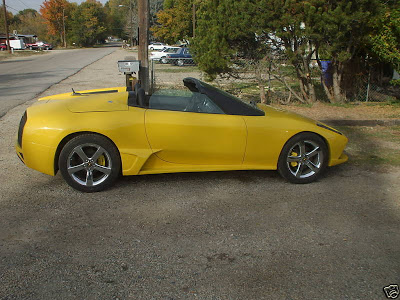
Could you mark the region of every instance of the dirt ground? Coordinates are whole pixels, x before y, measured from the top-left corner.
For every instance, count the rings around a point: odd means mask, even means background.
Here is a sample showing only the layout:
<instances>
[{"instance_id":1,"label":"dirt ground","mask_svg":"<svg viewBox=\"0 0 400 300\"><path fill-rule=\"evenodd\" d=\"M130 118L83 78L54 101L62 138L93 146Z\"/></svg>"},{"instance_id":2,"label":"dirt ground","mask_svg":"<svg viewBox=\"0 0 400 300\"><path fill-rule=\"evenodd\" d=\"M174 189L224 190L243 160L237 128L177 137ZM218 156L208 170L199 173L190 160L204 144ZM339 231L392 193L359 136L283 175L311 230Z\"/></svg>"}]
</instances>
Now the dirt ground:
<instances>
[{"instance_id":1,"label":"dirt ground","mask_svg":"<svg viewBox=\"0 0 400 300\"><path fill-rule=\"evenodd\" d=\"M112 189L97 194L83 194L68 187L60 175L51 177L27 168L18 160L13 148L19 120L26 108L33 100L8 112L0 121L0 299L111 299L156 300L199 299L203 300L282 299L386 299L383 288L391 284L400 284L400 166L387 167L391 160L381 163L382 171L369 167L375 158L367 157L356 164L350 162L330 169L319 181L306 185L296 185L285 182L276 172L252 171L189 173L122 177ZM124 76L117 73L117 61L128 55L123 50L118 50L47 90L42 96L88 88L119 86L124 85ZM383 128L345 127L350 138L359 141L349 148L356 154L369 148L377 153L382 152L381 131L390 147L398 144L396 128Z\"/></svg>"}]
</instances>

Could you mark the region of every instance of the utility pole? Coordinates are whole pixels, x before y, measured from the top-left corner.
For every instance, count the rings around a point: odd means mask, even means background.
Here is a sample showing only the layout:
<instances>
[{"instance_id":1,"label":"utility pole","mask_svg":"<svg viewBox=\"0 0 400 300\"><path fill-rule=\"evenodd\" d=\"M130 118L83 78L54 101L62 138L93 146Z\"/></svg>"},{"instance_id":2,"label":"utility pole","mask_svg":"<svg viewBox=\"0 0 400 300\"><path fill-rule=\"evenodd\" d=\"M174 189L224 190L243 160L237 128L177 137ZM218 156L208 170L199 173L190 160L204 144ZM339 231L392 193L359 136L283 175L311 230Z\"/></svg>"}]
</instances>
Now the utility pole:
<instances>
[{"instance_id":1,"label":"utility pole","mask_svg":"<svg viewBox=\"0 0 400 300\"><path fill-rule=\"evenodd\" d=\"M138 7L139 29L139 36L138 55L138 59L140 62L139 79L143 88L148 94L150 89L149 74L148 46L149 40L148 42L149 36L149 18L150 14L149 9L149 0L138 0Z\"/></svg>"},{"instance_id":2,"label":"utility pole","mask_svg":"<svg viewBox=\"0 0 400 300\"><path fill-rule=\"evenodd\" d=\"M11 50L9 36L8 22L7 17L7 12L6 7L5 0L3 0L4 17L5 23L6 38L7 42L7 49L10 54L11 54Z\"/></svg>"},{"instance_id":3,"label":"utility pole","mask_svg":"<svg viewBox=\"0 0 400 300\"><path fill-rule=\"evenodd\" d=\"M66 39L65 24L65 9L63 6L63 32L64 48L68 47L67 46Z\"/></svg>"}]
</instances>

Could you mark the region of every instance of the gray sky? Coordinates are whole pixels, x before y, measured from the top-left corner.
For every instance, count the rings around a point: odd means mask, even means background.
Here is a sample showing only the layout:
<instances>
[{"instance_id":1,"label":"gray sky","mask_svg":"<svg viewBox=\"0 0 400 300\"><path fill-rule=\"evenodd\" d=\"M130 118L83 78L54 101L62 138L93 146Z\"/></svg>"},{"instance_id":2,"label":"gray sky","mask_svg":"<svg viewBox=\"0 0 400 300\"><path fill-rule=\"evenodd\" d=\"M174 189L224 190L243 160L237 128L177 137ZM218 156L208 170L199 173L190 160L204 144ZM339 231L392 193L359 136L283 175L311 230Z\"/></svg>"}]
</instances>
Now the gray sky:
<instances>
[{"instance_id":1,"label":"gray sky","mask_svg":"<svg viewBox=\"0 0 400 300\"><path fill-rule=\"evenodd\" d=\"M38 11L39 11L40 7L40 5L45 1L43 0L6 0L7 9L14 15L18 13L21 10L29 8L32 8ZM86 1L84 0L69 0L69 2L73 2L80 3ZM108 1L106 0L97 0L104 4Z\"/></svg>"}]
</instances>

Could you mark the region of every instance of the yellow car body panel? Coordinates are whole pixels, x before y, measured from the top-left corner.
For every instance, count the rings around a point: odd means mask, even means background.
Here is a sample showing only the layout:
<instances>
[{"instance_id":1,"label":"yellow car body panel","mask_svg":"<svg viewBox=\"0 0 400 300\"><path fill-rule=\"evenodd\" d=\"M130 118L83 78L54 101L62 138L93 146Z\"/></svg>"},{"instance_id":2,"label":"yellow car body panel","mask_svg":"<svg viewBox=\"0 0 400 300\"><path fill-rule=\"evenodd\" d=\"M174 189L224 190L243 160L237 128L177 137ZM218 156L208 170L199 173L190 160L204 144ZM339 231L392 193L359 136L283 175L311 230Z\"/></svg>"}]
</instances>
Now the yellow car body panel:
<instances>
[{"instance_id":1,"label":"yellow car body panel","mask_svg":"<svg viewBox=\"0 0 400 300\"><path fill-rule=\"evenodd\" d=\"M123 175L131 175L138 174L141 166L152 153L146 138L144 126L144 117L145 109L139 108L129 107L125 104L126 109L106 112L97 111L89 112L72 113L68 108L71 104L70 101L77 101L77 97L66 101L55 101L39 102L27 109L27 120L24 130L22 142L22 148L18 146L17 152L22 153L24 162L27 166L49 175L55 175L56 166L57 162L55 157L58 147L64 139L71 135L90 133L95 133L100 134L108 138L115 144L121 155ZM127 101L127 93L119 93L120 101ZM113 103L118 107L120 103ZM85 103L82 107L88 107Z\"/></svg>"},{"instance_id":2,"label":"yellow car body panel","mask_svg":"<svg viewBox=\"0 0 400 300\"><path fill-rule=\"evenodd\" d=\"M243 160L246 144L246 128L242 116L199 113L175 111L157 110L148 109L146 112L146 131L148 139L153 151L159 159L163 160L170 163L192 165L241 165Z\"/></svg>"},{"instance_id":3,"label":"yellow car body panel","mask_svg":"<svg viewBox=\"0 0 400 300\"><path fill-rule=\"evenodd\" d=\"M246 153L244 161L244 168L249 169L271 169L275 170L277 167L277 162L281 151L286 142L293 136L302 132L312 132L321 136L327 143L330 153L330 158L327 166L332 166L348 160L344 157L340 157L348 141L346 137L335 132L316 126L316 121L299 115L265 105L259 103L258 107L265 111L265 116L244 116L247 125L248 135Z\"/></svg>"},{"instance_id":4,"label":"yellow car body panel","mask_svg":"<svg viewBox=\"0 0 400 300\"><path fill-rule=\"evenodd\" d=\"M321 136L327 143L329 150L329 167L344 162L348 159L343 151L347 143L346 137L325 127L317 126L316 121L264 105L258 105L265 112L265 116L249 116L182 112L141 108L127 105L129 95L125 87L90 90L44 97L34 105L27 109L27 120L23 130L22 148L18 141L15 147L18 155L28 167L50 175L55 175L58 167L57 157L62 147L69 138L78 134L93 133L103 135L112 141L120 153L123 175L132 175L158 173L212 171L224 170L255 169L275 170L280 153L286 142L295 135L302 132L312 132ZM117 90L115 92L95 94L96 92Z\"/></svg>"}]
</instances>

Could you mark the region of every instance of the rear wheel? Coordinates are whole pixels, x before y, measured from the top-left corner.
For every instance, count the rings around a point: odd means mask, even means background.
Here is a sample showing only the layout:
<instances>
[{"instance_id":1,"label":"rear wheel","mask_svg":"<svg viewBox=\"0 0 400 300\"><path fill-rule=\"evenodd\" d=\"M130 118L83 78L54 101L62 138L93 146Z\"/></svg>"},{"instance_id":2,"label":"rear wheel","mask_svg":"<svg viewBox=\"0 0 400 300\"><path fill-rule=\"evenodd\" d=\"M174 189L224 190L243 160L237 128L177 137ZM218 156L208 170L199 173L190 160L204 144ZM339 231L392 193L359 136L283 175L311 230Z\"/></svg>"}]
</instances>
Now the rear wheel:
<instances>
[{"instance_id":1,"label":"rear wheel","mask_svg":"<svg viewBox=\"0 0 400 300\"><path fill-rule=\"evenodd\" d=\"M97 192L103 190L112 186L120 173L121 167L121 162L118 150L108 139L102 136L93 134L85 134L76 137L71 140L65 145L60 154L59 161L59 168L64 179L72 187L83 192Z\"/></svg>"},{"instance_id":2,"label":"rear wheel","mask_svg":"<svg viewBox=\"0 0 400 300\"><path fill-rule=\"evenodd\" d=\"M321 137L312 133L302 133L295 136L288 141L283 148L278 161L278 170L281 175L289 181L293 183L309 183L318 179L326 168L328 160L328 150L326 144Z\"/></svg>"}]
</instances>

